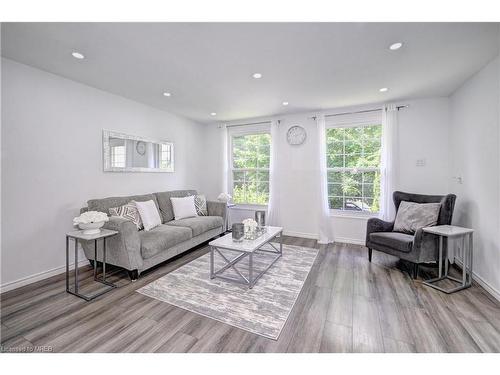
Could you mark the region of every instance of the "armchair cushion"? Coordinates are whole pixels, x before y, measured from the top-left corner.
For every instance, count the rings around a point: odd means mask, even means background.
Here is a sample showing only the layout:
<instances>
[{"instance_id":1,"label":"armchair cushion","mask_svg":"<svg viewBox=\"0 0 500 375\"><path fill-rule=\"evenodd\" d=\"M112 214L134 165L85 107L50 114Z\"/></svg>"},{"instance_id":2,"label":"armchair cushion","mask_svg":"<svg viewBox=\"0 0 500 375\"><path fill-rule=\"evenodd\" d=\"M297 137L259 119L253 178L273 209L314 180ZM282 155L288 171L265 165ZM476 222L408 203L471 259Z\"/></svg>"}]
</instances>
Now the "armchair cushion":
<instances>
[{"instance_id":1,"label":"armchair cushion","mask_svg":"<svg viewBox=\"0 0 500 375\"><path fill-rule=\"evenodd\" d=\"M413 244L414 236L408 234L396 232L377 232L369 234L369 239L372 243L383 246L391 248L395 250L407 253L412 250Z\"/></svg>"}]
</instances>

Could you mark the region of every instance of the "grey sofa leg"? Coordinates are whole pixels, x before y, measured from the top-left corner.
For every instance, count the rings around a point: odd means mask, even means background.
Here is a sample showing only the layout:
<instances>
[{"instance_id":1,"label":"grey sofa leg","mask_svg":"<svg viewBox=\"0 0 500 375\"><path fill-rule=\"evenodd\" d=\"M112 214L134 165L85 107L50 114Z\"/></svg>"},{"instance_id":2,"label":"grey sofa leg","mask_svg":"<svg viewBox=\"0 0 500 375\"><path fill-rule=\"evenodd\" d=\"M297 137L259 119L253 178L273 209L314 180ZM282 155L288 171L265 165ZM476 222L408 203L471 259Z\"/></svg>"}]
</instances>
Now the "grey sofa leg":
<instances>
[{"instance_id":1,"label":"grey sofa leg","mask_svg":"<svg viewBox=\"0 0 500 375\"><path fill-rule=\"evenodd\" d=\"M138 270L136 269L134 270L127 270L129 276L132 282L136 281L138 279L139 275Z\"/></svg>"},{"instance_id":2,"label":"grey sofa leg","mask_svg":"<svg viewBox=\"0 0 500 375\"><path fill-rule=\"evenodd\" d=\"M372 249L370 248L368 248L368 254L369 262L371 262L372 258Z\"/></svg>"}]
</instances>

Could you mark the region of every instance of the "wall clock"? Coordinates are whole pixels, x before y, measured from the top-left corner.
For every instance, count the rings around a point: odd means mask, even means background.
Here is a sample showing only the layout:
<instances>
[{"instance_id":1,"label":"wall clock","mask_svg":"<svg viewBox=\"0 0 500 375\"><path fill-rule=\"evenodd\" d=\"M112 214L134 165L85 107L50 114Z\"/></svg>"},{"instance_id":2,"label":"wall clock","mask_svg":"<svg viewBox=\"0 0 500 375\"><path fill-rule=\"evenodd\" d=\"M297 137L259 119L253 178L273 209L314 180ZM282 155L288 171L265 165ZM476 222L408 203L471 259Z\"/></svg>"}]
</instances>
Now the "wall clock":
<instances>
[{"instance_id":1,"label":"wall clock","mask_svg":"<svg viewBox=\"0 0 500 375\"><path fill-rule=\"evenodd\" d=\"M299 126L293 126L288 129L287 134L287 142L291 145L300 145L304 143L306 139L307 135L306 131L303 127Z\"/></svg>"},{"instance_id":2,"label":"wall clock","mask_svg":"<svg viewBox=\"0 0 500 375\"><path fill-rule=\"evenodd\" d=\"M145 154L146 150L146 146L145 142L141 141L138 141L136 145L136 150L139 155L143 156Z\"/></svg>"}]
</instances>

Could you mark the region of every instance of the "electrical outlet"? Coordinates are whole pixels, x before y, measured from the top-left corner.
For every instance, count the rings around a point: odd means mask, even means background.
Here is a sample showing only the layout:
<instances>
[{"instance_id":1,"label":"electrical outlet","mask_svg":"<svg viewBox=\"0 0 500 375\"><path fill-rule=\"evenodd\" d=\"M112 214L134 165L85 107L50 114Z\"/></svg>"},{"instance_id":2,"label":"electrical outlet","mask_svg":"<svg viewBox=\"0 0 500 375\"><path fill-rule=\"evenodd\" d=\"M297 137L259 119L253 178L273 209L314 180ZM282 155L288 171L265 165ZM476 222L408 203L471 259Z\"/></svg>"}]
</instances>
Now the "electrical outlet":
<instances>
[{"instance_id":1,"label":"electrical outlet","mask_svg":"<svg viewBox=\"0 0 500 375\"><path fill-rule=\"evenodd\" d=\"M426 159L417 159L416 164L417 167L422 167L426 165Z\"/></svg>"}]
</instances>

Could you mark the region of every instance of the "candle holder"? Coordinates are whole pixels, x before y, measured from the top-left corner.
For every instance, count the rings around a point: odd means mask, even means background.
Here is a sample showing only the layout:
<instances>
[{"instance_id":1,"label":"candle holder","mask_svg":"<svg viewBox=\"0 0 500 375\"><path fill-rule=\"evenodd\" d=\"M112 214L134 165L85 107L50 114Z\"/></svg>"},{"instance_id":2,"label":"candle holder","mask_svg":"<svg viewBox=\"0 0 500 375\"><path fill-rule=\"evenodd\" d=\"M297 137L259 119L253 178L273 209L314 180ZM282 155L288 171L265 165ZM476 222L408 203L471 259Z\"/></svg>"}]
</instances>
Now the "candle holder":
<instances>
[{"instance_id":1,"label":"candle holder","mask_svg":"<svg viewBox=\"0 0 500 375\"><path fill-rule=\"evenodd\" d=\"M232 225L232 238L234 242L242 242L244 238L245 234L244 229L244 225L241 223L236 223Z\"/></svg>"}]
</instances>

